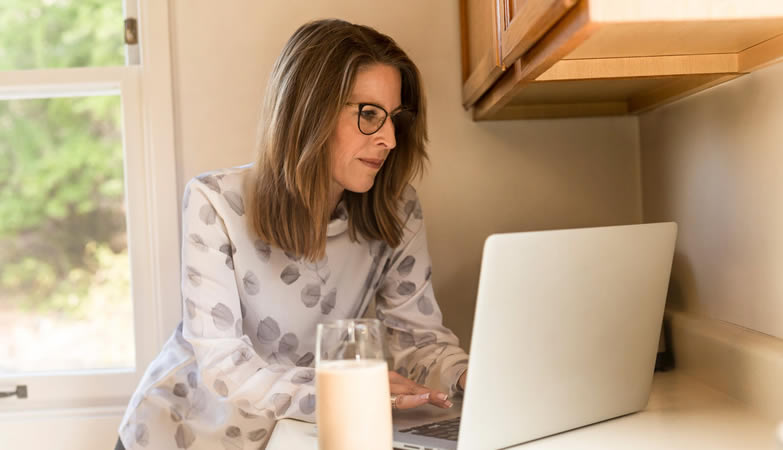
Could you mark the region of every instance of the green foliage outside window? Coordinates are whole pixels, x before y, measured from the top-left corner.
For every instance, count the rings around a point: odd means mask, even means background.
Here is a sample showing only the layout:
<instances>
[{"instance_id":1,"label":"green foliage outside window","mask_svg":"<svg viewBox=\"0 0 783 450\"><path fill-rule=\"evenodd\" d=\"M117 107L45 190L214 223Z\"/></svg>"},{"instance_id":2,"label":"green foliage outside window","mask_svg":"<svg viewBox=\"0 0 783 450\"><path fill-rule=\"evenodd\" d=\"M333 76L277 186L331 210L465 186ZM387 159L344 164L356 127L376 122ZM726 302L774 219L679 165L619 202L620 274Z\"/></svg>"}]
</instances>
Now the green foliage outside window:
<instances>
[{"instance_id":1,"label":"green foliage outside window","mask_svg":"<svg viewBox=\"0 0 783 450\"><path fill-rule=\"evenodd\" d=\"M0 100L0 306L81 315L87 301L95 301L96 293L122 296L122 289L127 289L127 256L125 232L123 167L120 96L95 96L91 97ZM118 0L2 0L0 7L0 70L41 69L92 66L124 66L124 45L122 39L122 2Z\"/></svg>"}]
</instances>

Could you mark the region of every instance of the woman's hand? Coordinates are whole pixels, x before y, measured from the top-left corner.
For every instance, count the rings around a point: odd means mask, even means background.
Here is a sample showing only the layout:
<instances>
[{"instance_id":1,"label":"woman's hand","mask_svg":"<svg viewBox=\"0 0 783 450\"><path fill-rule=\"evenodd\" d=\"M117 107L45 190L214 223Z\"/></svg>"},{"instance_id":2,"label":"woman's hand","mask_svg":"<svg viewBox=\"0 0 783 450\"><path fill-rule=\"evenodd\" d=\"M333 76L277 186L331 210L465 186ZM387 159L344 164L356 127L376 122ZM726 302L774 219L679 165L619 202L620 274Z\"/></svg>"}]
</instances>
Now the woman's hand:
<instances>
[{"instance_id":1,"label":"woman's hand","mask_svg":"<svg viewBox=\"0 0 783 450\"><path fill-rule=\"evenodd\" d=\"M453 404L447 399L447 395L439 391L430 389L424 386L420 385L405 377L393 371L389 371L390 391L392 395L397 395L395 406L398 409L409 409L417 407L427 403L430 403L441 408L450 408Z\"/></svg>"}]
</instances>

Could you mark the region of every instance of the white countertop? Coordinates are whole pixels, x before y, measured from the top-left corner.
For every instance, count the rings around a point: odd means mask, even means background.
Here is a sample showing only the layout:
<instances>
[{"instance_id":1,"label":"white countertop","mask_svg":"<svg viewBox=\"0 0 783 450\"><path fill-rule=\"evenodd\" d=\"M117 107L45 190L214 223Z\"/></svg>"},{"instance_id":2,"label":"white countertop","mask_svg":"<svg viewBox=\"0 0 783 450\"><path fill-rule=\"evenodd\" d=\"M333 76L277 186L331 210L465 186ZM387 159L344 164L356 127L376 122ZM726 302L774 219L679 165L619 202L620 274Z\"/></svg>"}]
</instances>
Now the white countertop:
<instances>
[{"instance_id":1,"label":"white countertop","mask_svg":"<svg viewBox=\"0 0 783 450\"><path fill-rule=\"evenodd\" d=\"M761 415L738 401L691 378L676 372L655 373L652 393L646 408L641 412L566 432L513 447L526 450L575 449L689 449L783 449L783 445L777 446L775 435L776 425L774 421ZM267 450L317 450L317 437L314 424L288 419L279 421L268 444ZM430 406L395 414L395 424L423 416L437 420L455 415L456 411L441 410Z\"/></svg>"}]
</instances>

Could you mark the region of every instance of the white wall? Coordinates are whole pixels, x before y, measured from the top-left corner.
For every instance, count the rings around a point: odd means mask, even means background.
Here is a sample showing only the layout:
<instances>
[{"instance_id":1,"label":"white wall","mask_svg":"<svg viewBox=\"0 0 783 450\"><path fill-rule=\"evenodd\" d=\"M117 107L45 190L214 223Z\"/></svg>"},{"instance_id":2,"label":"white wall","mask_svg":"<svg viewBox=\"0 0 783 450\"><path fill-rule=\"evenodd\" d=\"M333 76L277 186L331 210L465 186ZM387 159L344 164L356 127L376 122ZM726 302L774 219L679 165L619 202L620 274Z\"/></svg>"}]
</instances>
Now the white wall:
<instances>
[{"instance_id":1,"label":"white wall","mask_svg":"<svg viewBox=\"0 0 783 450\"><path fill-rule=\"evenodd\" d=\"M429 106L431 168L418 186L423 203L434 267L433 283L447 323L468 347L483 239L492 232L631 223L641 220L637 121L635 117L493 123L474 123L460 105L461 80L458 2L452 0L375 2L349 0L221 2L210 0L173 0L173 38L175 106L178 145L177 152L180 191L189 178L203 171L249 162L252 157L257 114L268 73L283 44L299 25L314 18L336 17L372 26L393 37L417 64L422 72Z\"/></svg>"},{"instance_id":2,"label":"white wall","mask_svg":"<svg viewBox=\"0 0 783 450\"><path fill-rule=\"evenodd\" d=\"M675 220L680 226L668 306L710 318L729 322L783 339L783 280L780 275L783 267L783 176L783 82L783 63L779 63L644 115L640 119L644 216L645 221Z\"/></svg>"}]
</instances>

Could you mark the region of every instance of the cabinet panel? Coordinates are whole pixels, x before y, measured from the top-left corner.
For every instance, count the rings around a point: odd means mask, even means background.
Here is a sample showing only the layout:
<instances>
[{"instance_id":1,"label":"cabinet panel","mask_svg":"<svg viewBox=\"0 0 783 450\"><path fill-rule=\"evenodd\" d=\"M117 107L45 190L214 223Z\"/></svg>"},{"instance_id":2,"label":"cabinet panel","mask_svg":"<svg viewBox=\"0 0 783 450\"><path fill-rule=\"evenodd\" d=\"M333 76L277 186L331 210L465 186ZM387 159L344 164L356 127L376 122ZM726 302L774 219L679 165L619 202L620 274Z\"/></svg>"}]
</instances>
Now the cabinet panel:
<instances>
[{"instance_id":1,"label":"cabinet panel","mask_svg":"<svg viewBox=\"0 0 783 450\"><path fill-rule=\"evenodd\" d=\"M499 28L498 27L499 15L498 3L502 0L460 0L460 15L462 38L462 72L463 86L462 95L464 107L468 108L474 104L482 94L484 94L501 75L503 71L500 60Z\"/></svg>"},{"instance_id":2,"label":"cabinet panel","mask_svg":"<svg viewBox=\"0 0 783 450\"><path fill-rule=\"evenodd\" d=\"M502 24L501 41L501 61L504 66L510 66L529 49L570 9L576 4L578 0L500 0Z\"/></svg>"},{"instance_id":3,"label":"cabinet panel","mask_svg":"<svg viewBox=\"0 0 783 450\"><path fill-rule=\"evenodd\" d=\"M464 9L463 13L467 19L465 23L468 38L468 49L469 63L468 67L471 72L476 69L480 61L488 52L492 52L497 46L497 36L495 33L495 10L494 6L495 0L465 0L461 2Z\"/></svg>"},{"instance_id":4,"label":"cabinet panel","mask_svg":"<svg viewBox=\"0 0 783 450\"><path fill-rule=\"evenodd\" d=\"M650 55L688 55L738 53L759 43L775 37L783 32L783 18L762 20L724 20L676 22L646 22L605 24L564 59L588 59L626 57Z\"/></svg>"},{"instance_id":5,"label":"cabinet panel","mask_svg":"<svg viewBox=\"0 0 783 450\"><path fill-rule=\"evenodd\" d=\"M492 85L502 75L503 71L536 43L558 19L559 20L578 0L462 0L460 5L462 38L463 104L466 108L472 106Z\"/></svg>"}]
</instances>

